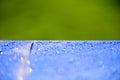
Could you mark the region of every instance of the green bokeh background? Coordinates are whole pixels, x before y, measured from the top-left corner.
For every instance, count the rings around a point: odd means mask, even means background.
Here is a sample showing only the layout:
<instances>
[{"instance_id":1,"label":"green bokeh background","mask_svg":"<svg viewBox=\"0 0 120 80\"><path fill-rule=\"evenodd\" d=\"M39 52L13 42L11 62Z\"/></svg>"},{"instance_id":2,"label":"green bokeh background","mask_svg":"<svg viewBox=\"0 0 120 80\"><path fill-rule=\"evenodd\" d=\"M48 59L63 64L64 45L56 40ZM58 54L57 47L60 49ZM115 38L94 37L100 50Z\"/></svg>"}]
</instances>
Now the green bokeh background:
<instances>
[{"instance_id":1,"label":"green bokeh background","mask_svg":"<svg viewBox=\"0 0 120 80\"><path fill-rule=\"evenodd\" d=\"M100 39L98 40L106 39L104 40L113 39L120 39L120 10L119 0L0 0L0 39L29 39L34 40L32 39L49 40L47 39L55 40L59 39L60 40L91 40L96 39L94 40Z\"/></svg>"}]
</instances>

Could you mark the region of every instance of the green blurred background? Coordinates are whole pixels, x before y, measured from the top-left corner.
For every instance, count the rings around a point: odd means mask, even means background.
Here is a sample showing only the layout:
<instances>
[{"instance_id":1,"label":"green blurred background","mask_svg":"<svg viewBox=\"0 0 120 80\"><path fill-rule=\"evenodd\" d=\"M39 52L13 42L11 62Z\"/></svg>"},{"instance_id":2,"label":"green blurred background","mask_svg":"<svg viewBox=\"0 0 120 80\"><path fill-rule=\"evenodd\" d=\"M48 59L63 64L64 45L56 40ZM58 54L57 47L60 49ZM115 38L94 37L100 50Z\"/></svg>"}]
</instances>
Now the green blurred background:
<instances>
[{"instance_id":1,"label":"green blurred background","mask_svg":"<svg viewBox=\"0 0 120 80\"><path fill-rule=\"evenodd\" d=\"M100 39L98 40L106 39L104 40L115 39L120 39L120 1L118 0L0 0L0 39L16 39L14 40L21 39L29 39L34 40L32 39L49 40L47 39L56 40L56 39L63 40L91 40L95 39L96 40Z\"/></svg>"}]
</instances>

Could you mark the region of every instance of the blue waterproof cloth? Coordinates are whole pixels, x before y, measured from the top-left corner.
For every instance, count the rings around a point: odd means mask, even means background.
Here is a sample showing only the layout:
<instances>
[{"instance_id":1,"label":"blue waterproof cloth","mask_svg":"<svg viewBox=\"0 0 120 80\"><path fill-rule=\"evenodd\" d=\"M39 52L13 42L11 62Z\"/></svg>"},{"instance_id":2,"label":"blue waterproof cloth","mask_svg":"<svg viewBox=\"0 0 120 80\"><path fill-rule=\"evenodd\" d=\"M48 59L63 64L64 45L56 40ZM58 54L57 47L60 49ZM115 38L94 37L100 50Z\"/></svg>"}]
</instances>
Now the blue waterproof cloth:
<instances>
[{"instance_id":1,"label":"blue waterproof cloth","mask_svg":"<svg viewBox=\"0 0 120 80\"><path fill-rule=\"evenodd\" d=\"M0 41L0 80L120 80L120 41Z\"/></svg>"}]
</instances>

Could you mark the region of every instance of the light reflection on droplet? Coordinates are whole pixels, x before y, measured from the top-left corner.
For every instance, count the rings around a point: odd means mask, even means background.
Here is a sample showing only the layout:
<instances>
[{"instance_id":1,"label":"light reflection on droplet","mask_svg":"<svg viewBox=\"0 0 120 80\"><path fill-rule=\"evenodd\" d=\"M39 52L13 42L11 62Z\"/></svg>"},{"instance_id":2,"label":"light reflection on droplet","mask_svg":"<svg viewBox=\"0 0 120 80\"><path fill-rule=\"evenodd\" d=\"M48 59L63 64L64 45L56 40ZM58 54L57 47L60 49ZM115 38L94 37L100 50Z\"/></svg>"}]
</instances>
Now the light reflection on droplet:
<instances>
[{"instance_id":1,"label":"light reflection on droplet","mask_svg":"<svg viewBox=\"0 0 120 80\"><path fill-rule=\"evenodd\" d=\"M29 67L28 72L32 72L32 68Z\"/></svg>"},{"instance_id":2,"label":"light reflection on droplet","mask_svg":"<svg viewBox=\"0 0 120 80\"><path fill-rule=\"evenodd\" d=\"M65 51L66 49L67 48L62 49Z\"/></svg>"},{"instance_id":3,"label":"light reflection on droplet","mask_svg":"<svg viewBox=\"0 0 120 80\"><path fill-rule=\"evenodd\" d=\"M28 61L27 59L26 62L29 66L30 62L29 59Z\"/></svg>"},{"instance_id":4,"label":"light reflection on droplet","mask_svg":"<svg viewBox=\"0 0 120 80\"><path fill-rule=\"evenodd\" d=\"M3 54L2 50L0 48L0 54Z\"/></svg>"},{"instance_id":5,"label":"light reflection on droplet","mask_svg":"<svg viewBox=\"0 0 120 80\"><path fill-rule=\"evenodd\" d=\"M23 61L24 61L23 57L21 57L20 60Z\"/></svg>"},{"instance_id":6,"label":"light reflection on droplet","mask_svg":"<svg viewBox=\"0 0 120 80\"><path fill-rule=\"evenodd\" d=\"M57 54L59 54L59 51L56 51Z\"/></svg>"},{"instance_id":7,"label":"light reflection on droplet","mask_svg":"<svg viewBox=\"0 0 120 80\"><path fill-rule=\"evenodd\" d=\"M3 53L4 52L0 52L1 56Z\"/></svg>"},{"instance_id":8,"label":"light reflection on droplet","mask_svg":"<svg viewBox=\"0 0 120 80\"><path fill-rule=\"evenodd\" d=\"M40 50L42 49L37 49Z\"/></svg>"}]
</instances>

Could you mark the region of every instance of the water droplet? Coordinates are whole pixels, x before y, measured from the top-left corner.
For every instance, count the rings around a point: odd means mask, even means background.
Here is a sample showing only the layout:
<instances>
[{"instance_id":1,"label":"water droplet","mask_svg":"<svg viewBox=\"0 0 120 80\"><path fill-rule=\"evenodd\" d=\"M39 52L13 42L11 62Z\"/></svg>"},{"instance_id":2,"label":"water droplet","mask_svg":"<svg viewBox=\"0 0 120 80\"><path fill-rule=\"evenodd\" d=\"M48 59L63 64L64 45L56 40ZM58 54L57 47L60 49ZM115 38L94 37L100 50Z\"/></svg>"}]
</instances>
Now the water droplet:
<instances>
[{"instance_id":1,"label":"water droplet","mask_svg":"<svg viewBox=\"0 0 120 80\"><path fill-rule=\"evenodd\" d=\"M1 56L3 53L4 52L0 52Z\"/></svg>"},{"instance_id":2,"label":"water droplet","mask_svg":"<svg viewBox=\"0 0 120 80\"><path fill-rule=\"evenodd\" d=\"M30 64L30 61L28 60L25 62L28 64Z\"/></svg>"},{"instance_id":3,"label":"water droplet","mask_svg":"<svg viewBox=\"0 0 120 80\"><path fill-rule=\"evenodd\" d=\"M58 54L61 52L57 51L55 52Z\"/></svg>"},{"instance_id":4,"label":"water droplet","mask_svg":"<svg viewBox=\"0 0 120 80\"><path fill-rule=\"evenodd\" d=\"M23 57L21 57L20 60L23 61L24 61Z\"/></svg>"},{"instance_id":5,"label":"water droplet","mask_svg":"<svg viewBox=\"0 0 120 80\"><path fill-rule=\"evenodd\" d=\"M65 51L66 49L67 48L62 49Z\"/></svg>"},{"instance_id":6,"label":"water droplet","mask_svg":"<svg viewBox=\"0 0 120 80\"><path fill-rule=\"evenodd\" d=\"M82 50L81 46L79 49Z\"/></svg>"},{"instance_id":7,"label":"water droplet","mask_svg":"<svg viewBox=\"0 0 120 80\"><path fill-rule=\"evenodd\" d=\"M69 60L70 63L73 63L74 62L74 58L72 56Z\"/></svg>"},{"instance_id":8,"label":"water droplet","mask_svg":"<svg viewBox=\"0 0 120 80\"><path fill-rule=\"evenodd\" d=\"M42 49L37 49L40 50Z\"/></svg>"},{"instance_id":9,"label":"water droplet","mask_svg":"<svg viewBox=\"0 0 120 80\"><path fill-rule=\"evenodd\" d=\"M0 54L3 54L2 50L0 48Z\"/></svg>"},{"instance_id":10,"label":"water droplet","mask_svg":"<svg viewBox=\"0 0 120 80\"><path fill-rule=\"evenodd\" d=\"M32 72L32 68L29 68L29 72Z\"/></svg>"},{"instance_id":11,"label":"water droplet","mask_svg":"<svg viewBox=\"0 0 120 80\"><path fill-rule=\"evenodd\" d=\"M91 47L95 47L92 45L91 43Z\"/></svg>"},{"instance_id":12,"label":"water droplet","mask_svg":"<svg viewBox=\"0 0 120 80\"><path fill-rule=\"evenodd\" d=\"M112 51L113 51L113 48L109 49Z\"/></svg>"}]
</instances>

